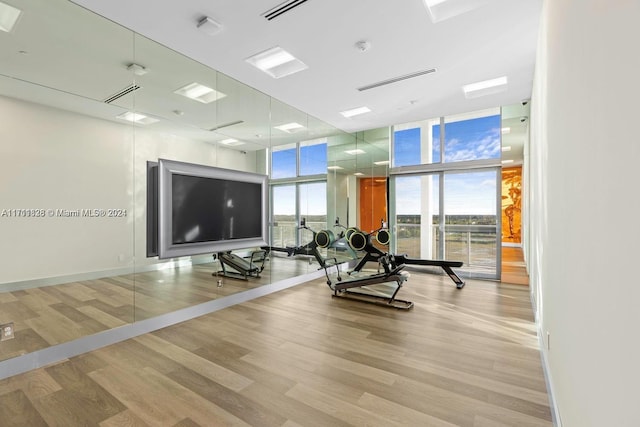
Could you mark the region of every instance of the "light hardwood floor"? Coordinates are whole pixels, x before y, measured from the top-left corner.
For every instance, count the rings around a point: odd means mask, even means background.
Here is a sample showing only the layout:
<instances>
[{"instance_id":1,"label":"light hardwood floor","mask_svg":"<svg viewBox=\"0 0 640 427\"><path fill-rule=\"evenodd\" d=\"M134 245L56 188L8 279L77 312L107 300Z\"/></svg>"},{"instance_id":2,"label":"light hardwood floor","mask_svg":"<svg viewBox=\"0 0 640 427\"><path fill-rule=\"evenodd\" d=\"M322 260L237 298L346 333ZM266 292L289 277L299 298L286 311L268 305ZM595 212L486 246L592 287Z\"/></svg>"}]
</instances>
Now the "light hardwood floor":
<instances>
[{"instance_id":1,"label":"light hardwood floor","mask_svg":"<svg viewBox=\"0 0 640 427\"><path fill-rule=\"evenodd\" d=\"M319 264L310 264L304 257L299 259L271 257L260 277L246 281L217 276L212 278L212 273L221 270L218 263L211 263L68 283L57 285L0 293L0 323L15 322L16 338L0 344L0 361L137 321L153 317L288 278L316 270ZM222 281L222 287L217 286L218 279Z\"/></svg>"},{"instance_id":2,"label":"light hardwood floor","mask_svg":"<svg viewBox=\"0 0 640 427\"><path fill-rule=\"evenodd\" d=\"M522 247L510 247L504 246L502 249L502 266L501 282L506 283L524 285L529 285L529 278L526 270Z\"/></svg>"},{"instance_id":3,"label":"light hardwood floor","mask_svg":"<svg viewBox=\"0 0 640 427\"><path fill-rule=\"evenodd\" d=\"M552 424L527 286L468 280L466 287L458 291L447 277L413 272L398 297L414 301L414 309L403 311L334 298L323 280L315 281L232 307L11 378L0 381L0 425L5 426L209 426L232 425L274 426L336 426L357 425L380 426L548 426Z\"/></svg>"}]
</instances>

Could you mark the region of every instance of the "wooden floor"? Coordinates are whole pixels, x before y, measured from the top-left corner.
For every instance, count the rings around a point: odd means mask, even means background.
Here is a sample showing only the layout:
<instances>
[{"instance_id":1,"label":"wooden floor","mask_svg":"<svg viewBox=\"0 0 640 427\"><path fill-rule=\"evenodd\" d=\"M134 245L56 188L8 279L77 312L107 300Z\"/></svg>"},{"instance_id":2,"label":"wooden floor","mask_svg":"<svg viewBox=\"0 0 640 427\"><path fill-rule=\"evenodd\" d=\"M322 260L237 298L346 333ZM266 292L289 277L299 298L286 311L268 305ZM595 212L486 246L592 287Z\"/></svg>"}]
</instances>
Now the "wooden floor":
<instances>
[{"instance_id":1,"label":"wooden floor","mask_svg":"<svg viewBox=\"0 0 640 427\"><path fill-rule=\"evenodd\" d=\"M514 247L502 246L501 282L506 283L524 285L529 285L529 278L526 270L522 247Z\"/></svg>"},{"instance_id":2,"label":"wooden floor","mask_svg":"<svg viewBox=\"0 0 640 427\"><path fill-rule=\"evenodd\" d=\"M15 339L0 344L0 360L7 359L123 325L153 317L309 272L317 270L318 264L311 264L304 258L299 259L271 257L260 276L247 281L217 276L212 278L212 273L221 270L218 262L103 278L8 292L0 292L0 324L13 322L15 326ZM216 283L221 280L221 287Z\"/></svg>"},{"instance_id":3,"label":"wooden floor","mask_svg":"<svg viewBox=\"0 0 640 427\"><path fill-rule=\"evenodd\" d=\"M403 311L335 298L322 279L232 307L11 378L0 381L0 425L5 426L211 426L234 425L271 426L480 426L552 426L527 286L468 280L466 287L458 291L448 277L413 272L398 296L415 302L414 309Z\"/></svg>"}]
</instances>

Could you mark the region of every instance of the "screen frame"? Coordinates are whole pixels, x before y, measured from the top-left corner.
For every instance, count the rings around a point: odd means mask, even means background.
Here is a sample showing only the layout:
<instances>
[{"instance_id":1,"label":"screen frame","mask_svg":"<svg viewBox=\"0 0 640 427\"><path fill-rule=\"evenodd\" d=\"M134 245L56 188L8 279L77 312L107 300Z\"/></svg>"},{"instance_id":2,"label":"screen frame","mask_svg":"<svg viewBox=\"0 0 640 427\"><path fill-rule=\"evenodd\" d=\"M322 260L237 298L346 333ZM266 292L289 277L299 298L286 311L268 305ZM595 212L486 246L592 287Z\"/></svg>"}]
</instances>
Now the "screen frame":
<instances>
[{"instance_id":1,"label":"screen frame","mask_svg":"<svg viewBox=\"0 0 640 427\"><path fill-rule=\"evenodd\" d=\"M158 159L158 258L163 259L228 251L268 245L268 176L260 174L163 159ZM175 174L215 179L260 184L261 188L261 236L250 238L174 244L172 240L173 230L173 220L172 179Z\"/></svg>"}]
</instances>

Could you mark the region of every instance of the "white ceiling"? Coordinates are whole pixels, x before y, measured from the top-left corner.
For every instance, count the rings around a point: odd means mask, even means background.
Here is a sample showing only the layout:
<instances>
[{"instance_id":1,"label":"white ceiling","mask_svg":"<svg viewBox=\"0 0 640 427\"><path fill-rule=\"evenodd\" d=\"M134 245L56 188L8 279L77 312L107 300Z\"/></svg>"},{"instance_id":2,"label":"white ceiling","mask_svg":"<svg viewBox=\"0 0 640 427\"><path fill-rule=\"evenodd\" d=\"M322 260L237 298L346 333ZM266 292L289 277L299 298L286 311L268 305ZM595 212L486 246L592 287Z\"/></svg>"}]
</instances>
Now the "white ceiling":
<instances>
[{"instance_id":1,"label":"white ceiling","mask_svg":"<svg viewBox=\"0 0 640 427\"><path fill-rule=\"evenodd\" d=\"M85 7L338 128L349 132L517 103L530 97L532 84L541 0L449 0L452 4L477 5L476 9L433 24L422 0L309 0L270 22L261 15L282 2L278 0L192 0L170 1L144 0L72 0ZM280 46L308 65L307 70L275 80L244 61L247 57L275 46ZM470 100L464 97L461 85L507 75L508 91ZM366 91L357 91L358 87L430 68L436 68L437 72ZM207 15L223 25L222 31L212 37L197 29L197 22ZM367 105L373 112L349 119L342 117L338 112ZM368 51L362 52L354 46L361 39L372 44Z\"/></svg>"},{"instance_id":2,"label":"white ceiling","mask_svg":"<svg viewBox=\"0 0 640 427\"><path fill-rule=\"evenodd\" d=\"M370 169L372 162L389 157L386 147L389 135L379 135L374 129L441 116L503 106L503 126L512 128L510 134L503 135L503 144L515 147L502 158L520 162L527 124L528 108L520 104L531 93L540 0L447 0L453 3L481 5L473 11L433 24L421 0L384 1L380 0L310 0L269 22L261 15L280 1L192 0L170 1L78 0L2 0L24 11L13 33L0 33L0 94L113 121L121 113L131 109L160 119L151 129L213 144L231 136L245 143L232 149L248 151L336 134L334 127L349 132L372 129L358 136L340 135L330 144L371 144L372 158L360 155L357 164ZM244 61L248 56L277 45L289 50L310 67L305 71L275 80ZM464 98L461 85L504 75L509 78L508 91L470 100ZM172 93L176 89L196 80L229 95L211 104L201 104ZM108 104L102 101L131 84L133 76L126 66L134 61L146 67L150 73L134 78L142 89ZM358 91L356 87L434 67L437 72L366 91ZM197 29L197 22L206 14L224 25L221 32L212 37ZM293 135L276 130L272 126L294 121L305 125L306 129ZM374 111L347 120L338 112L364 105ZM363 53L354 46L358 40L367 40L372 47ZM359 168L351 156L331 161ZM211 131L222 124L241 123Z\"/></svg>"}]
</instances>

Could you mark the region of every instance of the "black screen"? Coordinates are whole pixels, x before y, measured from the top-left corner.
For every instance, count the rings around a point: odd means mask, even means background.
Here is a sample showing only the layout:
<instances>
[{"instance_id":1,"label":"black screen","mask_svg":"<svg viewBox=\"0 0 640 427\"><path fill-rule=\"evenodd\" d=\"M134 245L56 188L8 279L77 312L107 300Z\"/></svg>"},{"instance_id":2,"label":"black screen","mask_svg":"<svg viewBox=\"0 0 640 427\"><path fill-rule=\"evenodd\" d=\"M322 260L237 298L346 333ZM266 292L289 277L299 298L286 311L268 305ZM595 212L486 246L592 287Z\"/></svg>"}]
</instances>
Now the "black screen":
<instances>
[{"instance_id":1,"label":"black screen","mask_svg":"<svg viewBox=\"0 0 640 427\"><path fill-rule=\"evenodd\" d=\"M172 244L179 244L205 242L262 237L262 184L210 178L188 175L172 174Z\"/></svg>"}]
</instances>

